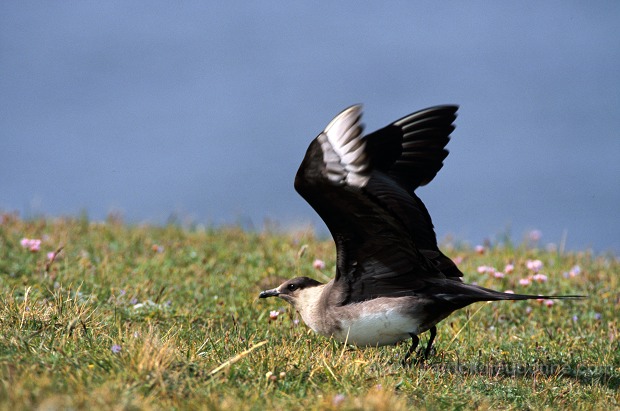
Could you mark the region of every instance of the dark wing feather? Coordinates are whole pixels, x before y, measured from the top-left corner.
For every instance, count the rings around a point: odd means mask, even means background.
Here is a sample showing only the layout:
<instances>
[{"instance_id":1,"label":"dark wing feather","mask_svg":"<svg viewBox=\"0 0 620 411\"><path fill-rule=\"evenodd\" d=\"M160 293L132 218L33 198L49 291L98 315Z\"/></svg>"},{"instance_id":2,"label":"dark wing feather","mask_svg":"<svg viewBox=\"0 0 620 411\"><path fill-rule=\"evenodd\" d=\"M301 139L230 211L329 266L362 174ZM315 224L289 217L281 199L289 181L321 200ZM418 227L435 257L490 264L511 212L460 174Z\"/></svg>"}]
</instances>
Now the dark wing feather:
<instances>
[{"instance_id":1,"label":"dark wing feather","mask_svg":"<svg viewBox=\"0 0 620 411\"><path fill-rule=\"evenodd\" d=\"M382 296L409 295L426 286L425 280L446 278L433 262L416 247L402 213L420 207L401 185L382 171L370 166L372 161L361 137L361 106L354 106L340 113L310 145L295 178L295 188L322 218L330 230L337 247L337 269L335 283L342 292L339 303L344 304Z\"/></svg>"},{"instance_id":2,"label":"dark wing feather","mask_svg":"<svg viewBox=\"0 0 620 411\"><path fill-rule=\"evenodd\" d=\"M448 152L445 148L455 127L453 125L458 107L454 105L444 105L424 109L406 116L381 129L365 136L366 149L374 168L386 173L403 187L410 197L397 196L394 190L383 191L379 186L376 190L382 192L379 196L387 208L400 218L420 252L433 262L437 269L450 278L461 278L463 274L450 259L439 250L432 220L424 204L414 192L417 187L424 185L431 181L442 167Z\"/></svg>"},{"instance_id":3,"label":"dark wing feather","mask_svg":"<svg viewBox=\"0 0 620 411\"><path fill-rule=\"evenodd\" d=\"M411 192L417 188L430 182L442 167L448 152L445 147L449 141L449 135L454 129L453 123L456 118L457 105L444 105L424 109L406 116L381 129L370 134L365 137L367 151L372 160L373 167L388 174L401 184L407 191Z\"/></svg>"}]
</instances>

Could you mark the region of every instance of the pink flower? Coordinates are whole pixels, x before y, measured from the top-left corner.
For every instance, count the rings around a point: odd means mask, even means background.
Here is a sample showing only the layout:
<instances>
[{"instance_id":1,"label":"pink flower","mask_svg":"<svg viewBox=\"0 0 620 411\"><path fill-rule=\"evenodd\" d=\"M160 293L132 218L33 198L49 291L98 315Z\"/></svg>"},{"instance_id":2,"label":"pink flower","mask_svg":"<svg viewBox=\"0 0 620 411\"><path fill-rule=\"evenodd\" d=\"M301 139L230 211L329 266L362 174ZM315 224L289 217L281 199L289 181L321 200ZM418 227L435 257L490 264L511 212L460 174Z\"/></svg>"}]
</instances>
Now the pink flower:
<instances>
[{"instance_id":1,"label":"pink flower","mask_svg":"<svg viewBox=\"0 0 620 411\"><path fill-rule=\"evenodd\" d=\"M52 259L53 261L56 256L55 252L48 252L47 255L47 259L51 261Z\"/></svg>"},{"instance_id":2,"label":"pink flower","mask_svg":"<svg viewBox=\"0 0 620 411\"><path fill-rule=\"evenodd\" d=\"M496 271L495 267L483 265L477 268L478 273L486 273L490 275L494 275Z\"/></svg>"},{"instance_id":3,"label":"pink flower","mask_svg":"<svg viewBox=\"0 0 620 411\"><path fill-rule=\"evenodd\" d=\"M30 248L30 250L34 252L40 250L41 240L39 239L33 239Z\"/></svg>"},{"instance_id":4,"label":"pink flower","mask_svg":"<svg viewBox=\"0 0 620 411\"><path fill-rule=\"evenodd\" d=\"M341 403L345 401L346 397L344 394L337 394L333 397L332 401L332 405L335 407L338 407Z\"/></svg>"},{"instance_id":5,"label":"pink flower","mask_svg":"<svg viewBox=\"0 0 620 411\"><path fill-rule=\"evenodd\" d=\"M481 255L485 253L485 247L481 245L477 245L475 248L475 251L476 253Z\"/></svg>"},{"instance_id":6,"label":"pink flower","mask_svg":"<svg viewBox=\"0 0 620 411\"><path fill-rule=\"evenodd\" d=\"M504 278L504 276L505 276L503 272L501 272L497 271L493 273L493 275L494 277L499 279L500 278Z\"/></svg>"},{"instance_id":7,"label":"pink flower","mask_svg":"<svg viewBox=\"0 0 620 411\"><path fill-rule=\"evenodd\" d=\"M20 242L21 246L28 249L33 252L36 252L40 250L41 240L39 239L33 239L23 238Z\"/></svg>"},{"instance_id":8,"label":"pink flower","mask_svg":"<svg viewBox=\"0 0 620 411\"><path fill-rule=\"evenodd\" d=\"M313 262L313 267L318 270L323 270L325 267L325 262L319 259L315 259Z\"/></svg>"},{"instance_id":9,"label":"pink flower","mask_svg":"<svg viewBox=\"0 0 620 411\"><path fill-rule=\"evenodd\" d=\"M548 278L547 277L547 276L543 274L538 273L532 276L532 280L533 280L537 282L546 282Z\"/></svg>"},{"instance_id":10,"label":"pink flower","mask_svg":"<svg viewBox=\"0 0 620 411\"><path fill-rule=\"evenodd\" d=\"M548 300L544 300L544 304L548 307L550 307L554 305L554 301L549 299Z\"/></svg>"},{"instance_id":11,"label":"pink flower","mask_svg":"<svg viewBox=\"0 0 620 411\"><path fill-rule=\"evenodd\" d=\"M531 284L531 282L530 278L523 278L519 280L519 284L523 286L527 286Z\"/></svg>"},{"instance_id":12,"label":"pink flower","mask_svg":"<svg viewBox=\"0 0 620 411\"><path fill-rule=\"evenodd\" d=\"M453 261L456 265L460 265L464 260L463 256L457 256L452 259Z\"/></svg>"},{"instance_id":13,"label":"pink flower","mask_svg":"<svg viewBox=\"0 0 620 411\"><path fill-rule=\"evenodd\" d=\"M534 229L536 230L531 230L528 234L528 239L529 237L530 241L535 242L539 241L542 236L542 232L540 230Z\"/></svg>"},{"instance_id":14,"label":"pink flower","mask_svg":"<svg viewBox=\"0 0 620 411\"><path fill-rule=\"evenodd\" d=\"M576 276L580 274L581 272L580 266L578 265L576 265L572 267L569 272L569 275L571 278Z\"/></svg>"},{"instance_id":15,"label":"pink flower","mask_svg":"<svg viewBox=\"0 0 620 411\"><path fill-rule=\"evenodd\" d=\"M514 270L514 265L512 264L507 264L505 267L504 272L507 274L509 274L513 272Z\"/></svg>"},{"instance_id":16,"label":"pink flower","mask_svg":"<svg viewBox=\"0 0 620 411\"><path fill-rule=\"evenodd\" d=\"M274 311L270 311L270 320L276 320L280 314L279 311L273 310Z\"/></svg>"},{"instance_id":17,"label":"pink flower","mask_svg":"<svg viewBox=\"0 0 620 411\"><path fill-rule=\"evenodd\" d=\"M528 269L532 271L537 272L543 267L543 265L542 261L538 260L527 260L526 265Z\"/></svg>"}]
</instances>

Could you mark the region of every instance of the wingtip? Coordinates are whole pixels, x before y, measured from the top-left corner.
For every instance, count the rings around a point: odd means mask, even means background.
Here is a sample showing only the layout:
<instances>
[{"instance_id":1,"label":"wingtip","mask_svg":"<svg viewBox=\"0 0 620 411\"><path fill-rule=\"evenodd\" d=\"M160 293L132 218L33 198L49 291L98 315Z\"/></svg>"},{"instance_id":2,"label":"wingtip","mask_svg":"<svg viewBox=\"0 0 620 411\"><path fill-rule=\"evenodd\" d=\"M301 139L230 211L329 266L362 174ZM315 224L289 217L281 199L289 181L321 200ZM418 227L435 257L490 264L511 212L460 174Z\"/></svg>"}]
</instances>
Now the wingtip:
<instances>
[{"instance_id":1,"label":"wingtip","mask_svg":"<svg viewBox=\"0 0 620 411\"><path fill-rule=\"evenodd\" d=\"M395 125L401 127L405 126L423 118L431 116L441 116L447 118L450 116L452 116L451 120L453 121L457 118L459 106L455 104L446 104L442 105L439 105L428 107L410 114L401 118L393 123Z\"/></svg>"},{"instance_id":2,"label":"wingtip","mask_svg":"<svg viewBox=\"0 0 620 411\"><path fill-rule=\"evenodd\" d=\"M363 104L356 104L347 108L342 111L331 120L325 128L324 131L326 134L335 124L348 117L353 117L358 118L361 116L363 109Z\"/></svg>"}]
</instances>

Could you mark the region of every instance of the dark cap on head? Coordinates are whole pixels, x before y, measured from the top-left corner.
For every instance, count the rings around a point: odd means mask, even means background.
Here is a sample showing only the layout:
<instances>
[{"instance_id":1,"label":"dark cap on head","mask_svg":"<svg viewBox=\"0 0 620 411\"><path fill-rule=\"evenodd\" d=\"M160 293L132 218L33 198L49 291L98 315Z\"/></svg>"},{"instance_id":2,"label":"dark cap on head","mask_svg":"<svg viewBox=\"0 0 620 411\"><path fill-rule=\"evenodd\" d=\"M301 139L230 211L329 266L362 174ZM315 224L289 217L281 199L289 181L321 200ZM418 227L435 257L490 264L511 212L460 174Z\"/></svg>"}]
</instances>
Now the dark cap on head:
<instances>
[{"instance_id":1,"label":"dark cap on head","mask_svg":"<svg viewBox=\"0 0 620 411\"><path fill-rule=\"evenodd\" d=\"M282 284L278 287L273 289L263 291L259 294L259 298L266 298L275 296L279 296L281 294L290 294L300 289L322 285L319 281L303 276L305 277L297 277L287 281Z\"/></svg>"}]
</instances>

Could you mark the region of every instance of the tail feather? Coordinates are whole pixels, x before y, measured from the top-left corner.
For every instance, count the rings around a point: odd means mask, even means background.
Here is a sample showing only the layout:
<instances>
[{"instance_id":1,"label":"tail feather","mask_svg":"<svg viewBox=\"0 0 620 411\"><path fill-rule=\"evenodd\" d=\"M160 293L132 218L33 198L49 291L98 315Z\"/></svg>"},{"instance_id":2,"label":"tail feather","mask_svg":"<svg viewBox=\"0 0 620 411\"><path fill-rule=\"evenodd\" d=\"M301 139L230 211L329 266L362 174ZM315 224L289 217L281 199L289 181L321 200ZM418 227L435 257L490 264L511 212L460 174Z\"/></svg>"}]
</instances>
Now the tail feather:
<instances>
[{"instance_id":1,"label":"tail feather","mask_svg":"<svg viewBox=\"0 0 620 411\"><path fill-rule=\"evenodd\" d=\"M586 296L580 295L539 295L519 294L500 292L495 291L497 297L488 300L488 301L503 300L519 300L542 299L579 299L586 298Z\"/></svg>"},{"instance_id":2,"label":"tail feather","mask_svg":"<svg viewBox=\"0 0 620 411\"><path fill-rule=\"evenodd\" d=\"M476 285L454 282L448 290L444 289L444 292L437 294L436 296L451 302L464 306L475 302L488 301L517 300L548 299L581 299L587 297L582 295L544 295L522 294L509 293L497 291Z\"/></svg>"}]
</instances>

